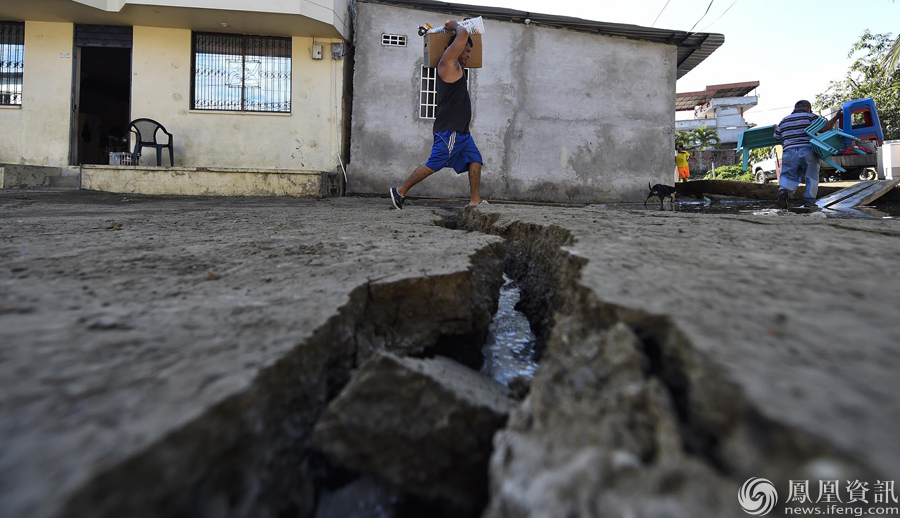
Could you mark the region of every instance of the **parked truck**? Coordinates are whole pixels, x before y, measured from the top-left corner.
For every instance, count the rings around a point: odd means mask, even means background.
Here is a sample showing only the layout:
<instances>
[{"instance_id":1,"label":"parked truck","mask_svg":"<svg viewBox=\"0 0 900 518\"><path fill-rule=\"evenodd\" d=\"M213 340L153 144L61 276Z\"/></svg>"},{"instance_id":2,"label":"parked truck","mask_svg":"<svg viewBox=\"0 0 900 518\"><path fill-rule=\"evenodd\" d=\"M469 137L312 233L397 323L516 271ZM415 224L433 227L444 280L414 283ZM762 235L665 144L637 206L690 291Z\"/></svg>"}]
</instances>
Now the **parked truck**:
<instances>
[{"instance_id":1,"label":"parked truck","mask_svg":"<svg viewBox=\"0 0 900 518\"><path fill-rule=\"evenodd\" d=\"M820 181L825 182L847 180L871 180L877 178L877 165L880 160L879 156L882 152L882 146L873 146L868 155L839 155L831 157L831 161L842 167L846 171L842 172L823 160L820 160ZM781 166L781 150L779 145L770 149L761 160L749 162L755 183L764 184L777 179L780 174Z\"/></svg>"},{"instance_id":2,"label":"parked truck","mask_svg":"<svg viewBox=\"0 0 900 518\"><path fill-rule=\"evenodd\" d=\"M839 120L836 128L843 132L851 135L859 140L844 139L845 151L857 151L830 157L833 164L825 163L820 173L820 178L860 179L862 180L878 178L877 168L879 163L879 156L883 151L884 138L882 129L875 104L872 99L866 98L848 101L841 104L842 116Z\"/></svg>"},{"instance_id":3,"label":"parked truck","mask_svg":"<svg viewBox=\"0 0 900 518\"><path fill-rule=\"evenodd\" d=\"M781 151L780 146L776 146L769 149L765 156L760 161L751 162L751 169L753 172L754 181L759 184L765 184L772 180L775 180L780 175L781 163Z\"/></svg>"}]
</instances>

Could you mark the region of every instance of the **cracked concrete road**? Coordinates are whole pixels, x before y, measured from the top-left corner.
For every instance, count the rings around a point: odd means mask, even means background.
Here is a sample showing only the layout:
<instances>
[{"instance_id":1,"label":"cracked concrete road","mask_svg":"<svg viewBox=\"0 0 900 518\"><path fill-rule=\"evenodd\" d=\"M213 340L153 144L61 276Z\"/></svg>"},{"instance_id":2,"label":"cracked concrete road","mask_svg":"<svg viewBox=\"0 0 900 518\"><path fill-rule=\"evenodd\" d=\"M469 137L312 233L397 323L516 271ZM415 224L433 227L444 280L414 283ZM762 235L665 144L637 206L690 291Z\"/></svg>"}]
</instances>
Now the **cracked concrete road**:
<instances>
[{"instance_id":1,"label":"cracked concrete road","mask_svg":"<svg viewBox=\"0 0 900 518\"><path fill-rule=\"evenodd\" d=\"M570 294L551 297L550 305L559 308L546 359L549 371L538 370L530 399L517 410L506 430L495 436L490 517L574 515L659 516L662 508L670 516L744 516L732 496L747 477L768 477L784 492L792 480L865 480L867 484L898 479L900 407L894 396L900 328L895 323L900 282L893 271L900 248L900 225L894 220L834 220L815 215L776 213L727 216L595 208L569 209L491 206L463 218L466 226L514 239L518 256L540 263L547 253L530 245L551 228L564 253L552 258L564 272L557 283ZM627 363L607 365L592 376L582 367L626 343L597 333L606 326L625 324L642 339L636 348L647 382L635 382ZM615 424L632 419L652 423L659 434L647 454L625 465L641 466L640 474L616 473L616 454L632 457L642 429ZM667 491L663 482L674 469L680 482ZM569 431L592 428L597 435L587 440ZM598 414L597 420L585 420L586 409ZM672 426L666 412L677 414L677 427ZM659 400L658 381L663 380L666 392ZM635 400L617 409L612 401ZM564 273L578 270L571 282Z\"/></svg>"},{"instance_id":2,"label":"cracked concrete road","mask_svg":"<svg viewBox=\"0 0 900 518\"><path fill-rule=\"evenodd\" d=\"M900 223L896 220L843 220L791 213L729 216L647 211L606 210L602 208L564 209L519 206L491 207L481 213L496 213L499 219L491 225L497 228L518 221L557 226L570 232L575 242L565 250L586 260L579 282L604 303L670 318L695 347L723 367L764 413L778 422L819 436L887 477L900 478L900 445L893 439L900 434L900 404L895 397L900 331L896 319L900 297L900 277L896 273L900 251Z\"/></svg>"},{"instance_id":3,"label":"cracked concrete road","mask_svg":"<svg viewBox=\"0 0 900 518\"><path fill-rule=\"evenodd\" d=\"M220 402L246 389L261 371L277 362L292 347L305 342L346 304L349 292L371 282L392 282L467 270L475 253L501 241L497 236L441 228L434 221L459 214L462 205L412 200L404 211L390 210L387 199L182 198L129 196L81 192L0 191L0 436L0 513L33 511L32 516L60 516L66 500L96 476L135 457ZM565 229L574 238L565 251L584 260L579 283L606 304L669 317L697 351L711 358L769 420L813 435L886 479L900 479L900 405L895 398L900 328L896 323L900 286L896 270L900 256L900 222L835 220L798 214L722 216L597 207L559 208L491 204L475 209L496 228L515 222Z\"/></svg>"},{"instance_id":4,"label":"cracked concrete road","mask_svg":"<svg viewBox=\"0 0 900 518\"><path fill-rule=\"evenodd\" d=\"M578 241L571 251L590 259L583 271L583 283L605 302L661 315L668 315L694 346L724 368L763 413L782 425L803 429L891 479L900 478L900 446L895 439L900 433L900 402L895 398L900 328L895 322L900 303L900 277L896 272L900 249L900 221L831 220L804 215L730 216L631 214L614 212L593 224L584 217L558 223L572 230Z\"/></svg>"},{"instance_id":5,"label":"cracked concrete road","mask_svg":"<svg viewBox=\"0 0 900 518\"><path fill-rule=\"evenodd\" d=\"M0 409L0 435L5 446L0 454L0 514L7 516L54 516L85 483L138 455L236 395L243 394L296 347L307 343L342 311L353 312L350 295L370 284L395 285L401 294L407 280L422 278L440 279L469 269L474 252L501 239L481 234L452 231L433 224L439 217L431 210L394 211L385 200L176 198L129 196L82 192L16 192L0 192ZM442 309L448 331L464 323L469 300ZM336 340L305 362L341 363ZM392 332L398 337L415 332L418 322L399 322ZM425 306L420 293L409 293L409 302ZM303 422L293 434L311 426ZM426 294L439 301L443 293Z\"/></svg>"}]
</instances>

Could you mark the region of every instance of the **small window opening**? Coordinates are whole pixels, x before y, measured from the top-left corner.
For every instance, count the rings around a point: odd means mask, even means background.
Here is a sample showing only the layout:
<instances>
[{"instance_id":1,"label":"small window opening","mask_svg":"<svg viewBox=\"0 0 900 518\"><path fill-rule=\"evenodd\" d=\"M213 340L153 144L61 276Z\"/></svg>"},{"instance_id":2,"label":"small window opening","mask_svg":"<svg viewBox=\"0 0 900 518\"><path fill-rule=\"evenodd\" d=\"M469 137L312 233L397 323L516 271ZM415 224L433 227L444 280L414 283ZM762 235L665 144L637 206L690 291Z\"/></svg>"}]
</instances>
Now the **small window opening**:
<instances>
[{"instance_id":1,"label":"small window opening","mask_svg":"<svg viewBox=\"0 0 900 518\"><path fill-rule=\"evenodd\" d=\"M382 37L382 45L386 46L407 47L407 38L405 35L383 34Z\"/></svg>"}]
</instances>

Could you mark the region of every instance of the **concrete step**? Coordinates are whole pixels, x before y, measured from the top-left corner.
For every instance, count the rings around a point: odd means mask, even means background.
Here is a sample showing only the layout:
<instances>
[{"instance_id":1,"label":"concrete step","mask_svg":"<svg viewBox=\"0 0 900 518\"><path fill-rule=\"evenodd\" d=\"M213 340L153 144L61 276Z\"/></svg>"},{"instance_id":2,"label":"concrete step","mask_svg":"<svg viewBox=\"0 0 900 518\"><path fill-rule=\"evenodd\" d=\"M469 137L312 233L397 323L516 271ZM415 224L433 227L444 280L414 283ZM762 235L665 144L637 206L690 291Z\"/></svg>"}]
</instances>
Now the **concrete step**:
<instances>
[{"instance_id":1,"label":"concrete step","mask_svg":"<svg viewBox=\"0 0 900 518\"><path fill-rule=\"evenodd\" d=\"M63 188L76 189L80 187L81 169L77 166L62 166L58 167L14 164L1 164L0 169L0 188L7 189Z\"/></svg>"}]
</instances>

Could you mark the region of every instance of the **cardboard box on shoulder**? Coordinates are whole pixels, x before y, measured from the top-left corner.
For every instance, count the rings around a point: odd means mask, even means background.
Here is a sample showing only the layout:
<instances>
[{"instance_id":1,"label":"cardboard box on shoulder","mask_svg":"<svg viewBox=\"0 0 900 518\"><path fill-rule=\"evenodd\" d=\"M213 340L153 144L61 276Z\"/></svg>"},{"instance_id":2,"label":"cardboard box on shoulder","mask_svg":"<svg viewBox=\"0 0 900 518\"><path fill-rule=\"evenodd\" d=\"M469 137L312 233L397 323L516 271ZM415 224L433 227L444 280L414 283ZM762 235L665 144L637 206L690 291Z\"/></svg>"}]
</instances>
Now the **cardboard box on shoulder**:
<instances>
[{"instance_id":1,"label":"cardboard box on shoulder","mask_svg":"<svg viewBox=\"0 0 900 518\"><path fill-rule=\"evenodd\" d=\"M440 60L449 43L453 33L426 33L424 36L424 62L426 67L437 67ZM467 68L482 68L482 34L468 34L472 40L473 46L469 59L466 65Z\"/></svg>"}]
</instances>

